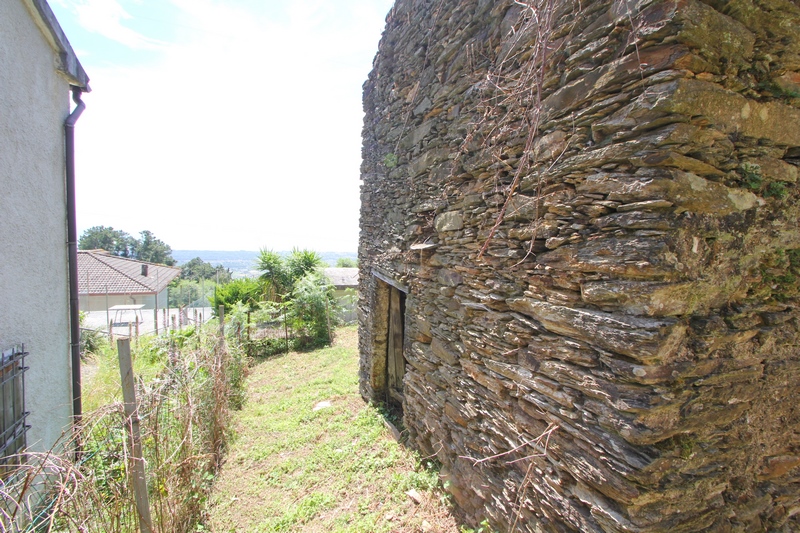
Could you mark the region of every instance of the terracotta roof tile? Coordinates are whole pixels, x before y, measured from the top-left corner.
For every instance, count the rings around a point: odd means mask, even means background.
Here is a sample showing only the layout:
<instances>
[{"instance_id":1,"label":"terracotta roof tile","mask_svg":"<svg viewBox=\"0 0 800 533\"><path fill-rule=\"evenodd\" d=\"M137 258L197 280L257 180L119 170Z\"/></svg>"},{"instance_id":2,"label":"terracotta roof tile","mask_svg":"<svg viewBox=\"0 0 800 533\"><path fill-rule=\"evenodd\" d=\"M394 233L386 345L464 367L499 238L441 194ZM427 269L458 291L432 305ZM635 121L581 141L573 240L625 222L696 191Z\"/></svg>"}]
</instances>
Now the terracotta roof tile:
<instances>
[{"instance_id":1,"label":"terracotta roof tile","mask_svg":"<svg viewBox=\"0 0 800 533\"><path fill-rule=\"evenodd\" d=\"M115 256L103 251L93 250L89 251L78 251L78 275L79 293L100 294L108 293L113 294L152 293L161 292L172 280L180 275L180 268ZM147 265L147 276L143 275L142 265Z\"/></svg>"}]
</instances>

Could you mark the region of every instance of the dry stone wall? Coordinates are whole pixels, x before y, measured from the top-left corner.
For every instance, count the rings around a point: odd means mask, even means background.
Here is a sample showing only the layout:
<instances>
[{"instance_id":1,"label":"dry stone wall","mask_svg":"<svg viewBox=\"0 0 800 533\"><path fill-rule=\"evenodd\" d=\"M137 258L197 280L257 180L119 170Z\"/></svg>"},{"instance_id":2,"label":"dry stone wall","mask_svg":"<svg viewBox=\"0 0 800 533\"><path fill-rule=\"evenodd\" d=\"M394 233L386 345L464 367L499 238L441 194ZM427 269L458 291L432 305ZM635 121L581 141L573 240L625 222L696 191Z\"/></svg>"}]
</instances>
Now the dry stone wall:
<instances>
[{"instance_id":1,"label":"dry stone wall","mask_svg":"<svg viewBox=\"0 0 800 533\"><path fill-rule=\"evenodd\" d=\"M383 400L386 386L386 283L405 291L404 421L414 446L438 457L456 504L471 524L486 520L501 531L587 531L591 532L800 531L800 344L798 306L800 263L798 168L800 164L800 3L796 0L595 0L396 0L364 91L365 120L362 177L360 316L361 389L365 399Z\"/></svg>"}]
</instances>

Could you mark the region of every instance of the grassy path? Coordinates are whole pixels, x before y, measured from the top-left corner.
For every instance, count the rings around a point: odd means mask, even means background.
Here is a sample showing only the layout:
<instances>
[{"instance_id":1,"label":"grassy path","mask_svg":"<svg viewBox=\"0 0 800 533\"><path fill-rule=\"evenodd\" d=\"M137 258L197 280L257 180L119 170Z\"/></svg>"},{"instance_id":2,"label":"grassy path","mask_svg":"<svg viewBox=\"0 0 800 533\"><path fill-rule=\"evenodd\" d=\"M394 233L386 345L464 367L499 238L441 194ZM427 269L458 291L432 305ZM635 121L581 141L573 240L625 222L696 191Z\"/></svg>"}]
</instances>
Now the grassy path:
<instances>
[{"instance_id":1,"label":"grassy path","mask_svg":"<svg viewBox=\"0 0 800 533\"><path fill-rule=\"evenodd\" d=\"M248 380L248 399L243 409L236 414L235 426L237 434L219 477L209 506L211 530L216 533L239 532L458 532L459 528L450 513L445 499L437 489L437 475L411 452L393 440L379 413L364 403L358 392L357 334L354 327L339 330L335 346L309 353L291 353L258 362L251 370Z\"/></svg>"}]
</instances>

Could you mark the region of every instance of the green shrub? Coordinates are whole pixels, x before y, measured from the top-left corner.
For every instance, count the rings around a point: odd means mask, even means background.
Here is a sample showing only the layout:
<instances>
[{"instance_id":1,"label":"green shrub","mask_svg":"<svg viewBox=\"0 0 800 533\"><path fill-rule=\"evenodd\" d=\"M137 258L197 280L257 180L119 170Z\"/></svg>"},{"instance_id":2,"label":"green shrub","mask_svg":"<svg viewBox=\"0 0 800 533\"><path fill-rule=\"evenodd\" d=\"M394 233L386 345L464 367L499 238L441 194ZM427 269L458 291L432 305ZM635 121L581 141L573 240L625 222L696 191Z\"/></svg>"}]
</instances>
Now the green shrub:
<instances>
[{"instance_id":1,"label":"green shrub","mask_svg":"<svg viewBox=\"0 0 800 533\"><path fill-rule=\"evenodd\" d=\"M228 283L217 287L215 292L211 299L212 307L216 314L220 305L224 306L226 315L232 310L236 302L241 302L246 305L252 310L257 309L263 291L263 287L259 280L248 278L239 278Z\"/></svg>"},{"instance_id":2,"label":"green shrub","mask_svg":"<svg viewBox=\"0 0 800 533\"><path fill-rule=\"evenodd\" d=\"M243 346L248 356L255 357L267 357L281 353L285 353L287 348L286 343L286 339L282 337L263 337L265 338L246 340L243 342Z\"/></svg>"},{"instance_id":3,"label":"green shrub","mask_svg":"<svg viewBox=\"0 0 800 533\"><path fill-rule=\"evenodd\" d=\"M288 314L289 322L296 336L297 348L304 349L325 345L332 341L332 328L337 325L337 306L334 295L335 289L328 279L320 272L314 271L303 276L296 284L293 292L293 296L288 306Z\"/></svg>"},{"instance_id":4,"label":"green shrub","mask_svg":"<svg viewBox=\"0 0 800 533\"><path fill-rule=\"evenodd\" d=\"M86 328L84 325L86 317L86 312L79 312L80 336L80 353L83 358L88 354L100 354L106 352L109 348L109 343L105 332L98 328Z\"/></svg>"},{"instance_id":5,"label":"green shrub","mask_svg":"<svg viewBox=\"0 0 800 533\"><path fill-rule=\"evenodd\" d=\"M306 275L316 270L317 268L325 266L321 256L317 252L305 249L301 250L294 248L286 260L286 264L288 269L293 286Z\"/></svg>"}]
</instances>

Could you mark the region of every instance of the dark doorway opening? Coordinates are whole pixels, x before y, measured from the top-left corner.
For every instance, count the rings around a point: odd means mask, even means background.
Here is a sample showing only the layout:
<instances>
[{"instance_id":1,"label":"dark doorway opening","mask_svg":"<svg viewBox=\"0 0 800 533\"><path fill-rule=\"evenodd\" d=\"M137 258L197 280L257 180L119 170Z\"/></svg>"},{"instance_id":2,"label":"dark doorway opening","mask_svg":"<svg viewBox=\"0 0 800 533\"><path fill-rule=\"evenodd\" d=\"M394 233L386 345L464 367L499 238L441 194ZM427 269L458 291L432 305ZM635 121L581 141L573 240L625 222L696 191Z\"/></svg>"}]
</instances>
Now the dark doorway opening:
<instances>
[{"instance_id":1,"label":"dark doorway opening","mask_svg":"<svg viewBox=\"0 0 800 533\"><path fill-rule=\"evenodd\" d=\"M387 377L387 393L386 404L391 409L402 408L404 397L403 379L405 374L404 336L406 294L393 286L389 286L388 324L386 361Z\"/></svg>"}]
</instances>

